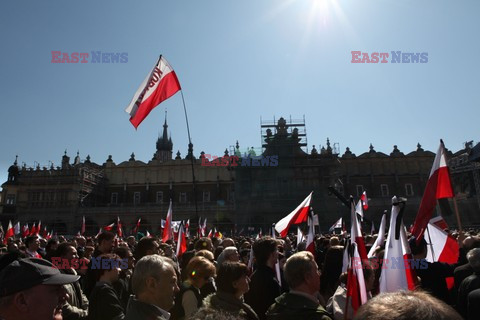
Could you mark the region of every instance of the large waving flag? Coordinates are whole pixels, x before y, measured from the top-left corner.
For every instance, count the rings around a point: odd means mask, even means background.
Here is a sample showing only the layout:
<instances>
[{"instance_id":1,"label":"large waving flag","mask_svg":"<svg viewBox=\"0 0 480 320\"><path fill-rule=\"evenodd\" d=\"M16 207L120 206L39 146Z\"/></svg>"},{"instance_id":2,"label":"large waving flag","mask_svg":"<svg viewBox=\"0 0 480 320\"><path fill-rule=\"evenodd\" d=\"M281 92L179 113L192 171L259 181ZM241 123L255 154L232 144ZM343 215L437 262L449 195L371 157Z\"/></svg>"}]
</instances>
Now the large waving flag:
<instances>
[{"instance_id":1,"label":"large waving flag","mask_svg":"<svg viewBox=\"0 0 480 320\"><path fill-rule=\"evenodd\" d=\"M386 218L386 209L382 216L381 222L377 238L368 253L368 258L370 258L374 256L375 251L377 247L382 246L385 240L386 219Z\"/></svg>"},{"instance_id":2,"label":"large waving flag","mask_svg":"<svg viewBox=\"0 0 480 320\"><path fill-rule=\"evenodd\" d=\"M356 242L356 247L362 260L367 259L367 255L366 248L359 221L358 222L357 214L362 210L361 201L359 200L357 205L354 209L354 203L352 200L351 217L351 236L352 242Z\"/></svg>"},{"instance_id":3,"label":"large waving flag","mask_svg":"<svg viewBox=\"0 0 480 320\"><path fill-rule=\"evenodd\" d=\"M114 227L114 223L110 223L112 224L103 227L103 230L108 231L112 231Z\"/></svg>"},{"instance_id":4,"label":"large waving flag","mask_svg":"<svg viewBox=\"0 0 480 320\"><path fill-rule=\"evenodd\" d=\"M459 255L459 247L457 242L455 238L448 234L435 224L440 219L432 218L427 227L427 233L425 237L428 244L426 260L429 262L442 262L446 263L453 264L457 263ZM447 286L450 290L454 285L454 278L449 276L446 280ZM444 219L442 223L445 223Z\"/></svg>"},{"instance_id":5,"label":"large waving flag","mask_svg":"<svg viewBox=\"0 0 480 320\"><path fill-rule=\"evenodd\" d=\"M172 96L181 89L178 79L173 69L161 54L159 58L149 75L144 80L136 92L131 102L128 106L125 111L130 114L130 121L136 129L155 107L165 100Z\"/></svg>"},{"instance_id":6,"label":"large waving flag","mask_svg":"<svg viewBox=\"0 0 480 320\"><path fill-rule=\"evenodd\" d=\"M275 224L275 230L279 233L281 237L286 237L290 226L295 224L299 224L305 222L307 222L311 199L313 192L313 190L303 201L297 208L285 217L283 218Z\"/></svg>"},{"instance_id":7,"label":"large waving flag","mask_svg":"<svg viewBox=\"0 0 480 320\"><path fill-rule=\"evenodd\" d=\"M412 257L409 245L407 239L406 230L402 220L404 202L400 202L396 197L392 197L392 208L390 220L390 227L385 248L384 261L382 268L380 279L380 293L389 292L395 292L401 290L414 290L416 281L416 276L414 270L410 267L409 258L411 262Z\"/></svg>"},{"instance_id":8,"label":"large waving flag","mask_svg":"<svg viewBox=\"0 0 480 320\"><path fill-rule=\"evenodd\" d=\"M347 301L350 299L353 310L353 316L361 306L366 303L368 298L362 266L360 262L362 260L360 256L357 244L353 241L351 244L351 257L349 260L348 272L347 277ZM350 303L346 303L346 309L345 314L349 314L348 309Z\"/></svg>"},{"instance_id":9,"label":"large waving flag","mask_svg":"<svg viewBox=\"0 0 480 320\"><path fill-rule=\"evenodd\" d=\"M173 239L172 224L172 201L170 200L169 208L168 211L166 219L165 226L163 231L162 242L165 242L171 239Z\"/></svg>"},{"instance_id":10,"label":"large waving flag","mask_svg":"<svg viewBox=\"0 0 480 320\"><path fill-rule=\"evenodd\" d=\"M451 183L447 164L445 147L442 140L441 140L430 174L421 202L412 230L412 234L416 237L418 243L420 241L436 206L437 199L450 198L454 197L454 195Z\"/></svg>"}]
</instances>

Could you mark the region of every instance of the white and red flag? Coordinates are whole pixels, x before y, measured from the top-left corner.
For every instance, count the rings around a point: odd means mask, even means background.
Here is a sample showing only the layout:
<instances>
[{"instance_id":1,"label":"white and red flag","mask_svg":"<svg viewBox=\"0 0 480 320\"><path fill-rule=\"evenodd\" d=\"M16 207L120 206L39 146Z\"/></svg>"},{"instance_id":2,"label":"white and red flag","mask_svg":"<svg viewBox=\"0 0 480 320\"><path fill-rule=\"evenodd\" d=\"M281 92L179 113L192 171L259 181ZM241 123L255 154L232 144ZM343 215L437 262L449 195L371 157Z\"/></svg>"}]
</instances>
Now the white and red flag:
<instances>
[{"instance_id":1,"label":"white and red flag","mask_svg":"<svg viewBox=\"0 0 480 320\"><path fill-rule=\"evenodd\" d=\"M141 221L141 218L139 218L133 231L134 234L137 234L139 230Z\"/></svg>"},{"instance_id":2,"label":"white and red flag","mask_svg":"<svg viewBox=\"0 0 480 320\"><path fill-rule=\"evenodd\" d=\"M146 237L150 238L151 236L151 235L147 229L146 231Z\"/></svg>"},{"instance_id":3,"label":"white and red flag","mask_svg":"<svg viewBox=\"0 0 480 320\"><path fill-rule=\"evenodd\" d=\"M304 238L303 232L302 232L300 227L297 227L297 248L299 244L303 241L305 237Z\"/></svg>"},{"instance_id":4,"label":"white and red flag","mask_svg":"<svg viewBox=\"0 0 480 320\"><path fill-rule=\"evenodd\" d=\"M397 197L393 197L389 231L388 233L380 279L380 293L389 292L395 292L401 290L415 290L416 278L415 272L410 264L412 257L409 245L407 239L406 229L403 223L401 206L405 204L398 201Z\"/></svg>"},{"instance_id":5,"label":"white and red flag","mask_svg":"<svg viewBox=\"0 0 480 320\"><path fill-rule=\"evenodd\" d=\"M188 238L189 236L189 229L190 219L188 219L185 224L185 233Z\"/></svg>"},{"instance_id":6,"label":"white and red flag","mask_svg":"<svg viewBox=\"0 0 480 320\"><path fill-rule=\"evenodd\" d=\"M342 228L342 218L341 218L338 220L330 227L329 232L333 232L334 233L336 228Z\"/></svg>"},{"instance_id":7,"label":"white and red flag","mask_svg":"<svg viewBox=\"0 0 480 320\"><path fill-rule=\"evenodd\" d=\"M33 236L34 235L36 234L36 224L35 221L31 228L29 235Z\"/></svg>"},{"instance_id":8,"label":"white and red flag","mask_svg":"<svg viewBox=\"0 0 480 320\"><path fill-rule=\"evenodd\" d=\"M449 228L447 223L446 222L443 218L442 216L438 216L431 219L430 218L429 224L432 224L436 226L442 230L448 229Z\"/></svg>"},{"instance_id":9,"label":"white and red flag","mask_svg":"<svg viewBox=\"0 0 480 320\"><path fill-rule=\"evenodd\" d=\"M112 224L103 227L103 230L108 231L112 231L114 227L115 223L110 223Z\"/></svg>"},{"instance_id":10,"label":"white and red flag","mask_svg":"<svg viewBox=\"0 0 480 320\"><path fill-rule=\"evenodd\" d=\"M308 234L306 240L306 250L310 252L311 252L314 257L316 256L315 249L315 245L314 241L315 237L314 230L314 224L313 219L314 218L310 217L308 219Z\"/></svg>"},{"instance_id":11,"label":"white and red flag","mask_svg":"<svg viewBox=\"0 0 480 320\"><path fill-rule=\"evenodd\" d=\"M208 234L208 238L212 238L213 236L213 229L210 229L209 233Z\"/></svg>"},{"instance_id":12,"label":"white and red flag","mask_svg":"<svg viewBox=\"0 0 480 320\"><path fill-rule=\"evenodd\" d=\"M305 222L307 222L309 210L310 210L310 204L313 190L300 204L297 208L285 217L283 218L275 224L275 230L279 233L282 238L287 236L290 225L299 224Z\"/></svg>"},{"instance_id":13,"label":"white and red flag","mask_svg":"<svg viewBox=\"0 0 480 320\"><path fill-rule=\"evenodd\" d=\"M85 234L86 225L85 224L85 216L83 216L82 221L81 231L80 234L83 235Z\"/></svg>"},{"instance_id":14,"label":"white and red flag","mask_svg":"<svg viewBox=\"0 0 480 320\"><path fill-rule=\"evenodd\" d=\"M97 238L102 232L102 228L99 228L99 230L96 236L94 237Z\"/></svg>"},{"instance_id":15,"label":"white and red flag","mask_svg":"<svg viewBox=\"0 0 480 320\"><path fill-rule=\"evenodd\" d=\"M368 253L368 258L370 258L374 256L375 251L377 247L382 246L385 240L386 219L386 212L383 213L381 221L377 238Z\"/></svg>"},{"instance_id":16,"label":"white and red flag","mask_svg":"<svg viewBox=\"0 0 480 320\"><path fill-rule=\"evenodd\" d=\"M7 244L7 242L10 237L14 237L14 228L11 222L12 221L9 221L7 229L4 236L4 244Z\"/></svg>"},{"instance_id":17,"label":"white and red flag","mask_svg":"<svg viewBox=\"0 0 480 320\"><path fill-rule=\"evenodd\" d=\"M123 237L123 233L121 221L120 220L118 215L117 218L117 234L119 238L122 238Z\"/></svg>"},{"instance_id":18,"label":"white and red flag","mask_svg":"<svg viewBox=\"0 0 480 320\"><path fill-rule=\"evenodd\" d=\"M20 234L21 230L20 226L20 222L17 222L14 227L14 234L16 235Z\"/></svg>"},{"instance_id":19,"label":"white and red flag","mask_svg":"<svg viewBox=\"0 0 480 320\"><path fill-rule=\"evenodd\" d=\"M441 140L430 174L421 202L412 230L412 234L416 237L418 243L420 242L426 228L436 206L438 199L449 198L455 197L454 196L447 164L445 147L442 140Z\"/></svg>"},{"instance_id":20,"label":"white and red flag","mask_svg":"<svg viewBox=\"0 0 480 320\"><path fill-rule=\"evenodd\" d=\"M351 306L353 310L351 310L354 316L360 306L366 303L368 299L364 276L363 273L362 260L359 253L357 244L352 241L350 249L346 249L351 251L351 256L349 260L347 279L347 301L350 300L350 303L346 303L346 307L345 314L349 314L351 312L347 309Z\"/></svg>"},{"instance_id":21,"label":"white and red flag","mask_svg":"<svg viewBox=\"0 0 480 320\"><path fill-rule=\"evenodd\" d=\"M351 209L351 232L350 234L352 241L356 243L357 247L356 247L362 260L367 259L367 255L366 248L359 221L358 220L357 215L358 211L362 211L361 201L358 201L357 206L354 207L354 203L352 200Z\"/></svg>"},{"instance_id":22,"label":"white and red flag","mask_svg":"<svg viewBox=\"0 0 480 320\"><path fill-rule=\"evenodd\" d=\"M451 264L457 263L459 255L459 247L455 238L446 232L435 223L440 221L437 217L430 220L425 238L428 244L427 247L427 253L426 260L431 263L436 262L441 262ZM450 289L454 287L454 278L451 277L446 278L447 287ZM448 228L444 219L442 225L444 225Z\"/></svg>"},{"instance_id":23,"label":"white and red flag","mask_svg":"<svg viewBox=\"0 0 480 320\"><path fill-rule=\"evenodd\" d=\"M36 235L38 236L41 230L41 220L39 220L38 226L37 226L35 234Z\"/></svg>"},{"instance_id":24,"label":"white and red flag","mask_svg":"<svg viewBox=\"0 0 480 320\"><path fill-rule=\"evenodd\" d=\"M361 196L360 199L362 203L363 209L364 210L368 210L368 198L366 192L367 191L364 191Z\"/></svg>"},{"instance_id":25,"label":"white and red flag","mask_svg":"<svg viewBox=\"0 0 480 320\"><path fill-rule=\"evenodd\" d=\"M184 230L184 226L182 225L180 225L178 235L178 239L177 246L176 255L178 258L182 256L183 254L183 253L187 251L187 242Z\"/></svg>"},{"instance_id":26,"label":"white and red flag","mask_svg":"<svg viewBox=\"0 0 480 320\"><path fill-rule=\"evenodd\" d=\"M171 239L173 239L172 224L172 201L170 200L169 208L167 214L165 225L163 231L162 242L165 242Z\"/></svg>"},{"instance_id":27,"label":"white and red flag","mask_svg":"<svg viewBox=\"0 0 480 320\"><path fill-rule=\"evenodd\" d=\"M132 100L125 111L130 114L130 121L136 129L155 107L165 100L172 96L181 89L178 79L173 69L161 54L158 60L153 68L144 80L136 92Z\"/></svg>"},{"instance_id":28,"label":"white and red flag","mask_svg":"<svg viewBox=\"0 0 480 320\"><path fill-rule=\"evenodd\" d=\"M23 226L22 234L22 238L26 238L29 234L30 233L28 225L28 223Z\"/></svg>"}]
</instances>

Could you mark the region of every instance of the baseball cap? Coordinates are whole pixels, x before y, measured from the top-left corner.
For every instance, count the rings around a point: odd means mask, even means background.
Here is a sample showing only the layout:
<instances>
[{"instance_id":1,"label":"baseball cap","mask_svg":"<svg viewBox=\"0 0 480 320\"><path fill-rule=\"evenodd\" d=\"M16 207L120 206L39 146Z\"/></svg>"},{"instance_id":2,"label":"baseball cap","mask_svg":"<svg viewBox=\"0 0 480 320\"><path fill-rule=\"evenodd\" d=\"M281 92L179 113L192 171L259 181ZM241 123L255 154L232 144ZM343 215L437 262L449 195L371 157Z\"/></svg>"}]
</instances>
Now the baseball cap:
<instances>
[{"instance_id":1,"label":"baseball cap","mask_svg":"<svg viewBox=\"0 0 480 320\"><path fill-rule=\"evenodd\" d=\"M25 258L11 263L0 272L0 297L6 296L28 289L32 288L38 285L60 285L72 283L78 280L81 277L76 275L62 274L53 264L46 260L37 258Z\"/></svg>"}]
</instances>

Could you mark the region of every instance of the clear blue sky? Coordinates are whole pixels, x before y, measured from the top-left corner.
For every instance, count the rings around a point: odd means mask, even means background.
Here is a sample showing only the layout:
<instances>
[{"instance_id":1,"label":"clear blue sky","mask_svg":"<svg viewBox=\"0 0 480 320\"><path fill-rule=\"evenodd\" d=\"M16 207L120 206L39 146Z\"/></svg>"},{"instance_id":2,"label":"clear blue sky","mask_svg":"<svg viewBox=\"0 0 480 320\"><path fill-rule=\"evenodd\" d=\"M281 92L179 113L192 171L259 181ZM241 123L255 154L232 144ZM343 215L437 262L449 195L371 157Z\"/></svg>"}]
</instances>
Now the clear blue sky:
<instances>
[{"instance_id":1,"label":"clear blue sky","mask_svg":"<svg viewBox=\"0 0 480 320\"><path fill-rule=\"evenodd\" d=\"M159 55L163 54L176 71L185 95L195 155L203 151L220 156L225 149L239 140L241 147L261 147L259 120L282 116L306 119L309 148L325 144L326 138L339 143L342 154L348 145L356 155L366 152L371 142L378 151L390 153L395 143L404 153L414 150L418 141L425 149L436 151L440 137L445 140L447 148L457 150L468 140L478 141L480 44L478 40L480 1L282 0L165 0L99 0L71 1L5 0L0 2L0 81L1 125L0 180L6 182L7 170L18 154L20 164L34 165L35 161L47 166L50 160L57 166L65 149L73 160L78 149L82 160L89 154L94 162L102 164L110 153L117 164L128 159L133 151L138 160L149 161L155 151L155 140L161 131L166 108L175 151L186 154L188 141L181 97L179 93L155 109L135 132L124 109ZM428 52L428 64L351 64L351 50L366 52ZM51 63L51 51L88 52L96 51L128 53L128 62L112 64Z\"/></svg>"}]
</instances>

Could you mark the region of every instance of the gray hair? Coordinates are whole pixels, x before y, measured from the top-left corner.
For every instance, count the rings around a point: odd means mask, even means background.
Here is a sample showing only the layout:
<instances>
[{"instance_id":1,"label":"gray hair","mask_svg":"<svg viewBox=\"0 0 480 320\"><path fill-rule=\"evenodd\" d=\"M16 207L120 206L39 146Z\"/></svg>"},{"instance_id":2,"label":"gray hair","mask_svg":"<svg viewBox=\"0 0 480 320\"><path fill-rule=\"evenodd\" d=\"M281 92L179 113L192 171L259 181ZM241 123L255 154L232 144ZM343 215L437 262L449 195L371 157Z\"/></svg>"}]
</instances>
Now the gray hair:
<instances>
[{"instance_id":1,"label":"gray hair","mask_svg":"<svg viewBox=\"0 0 480 320\"><path fill-rule=\"evenodd\" d=\"M312 266L315 266L315 260L313 255L308 251L302 251L292 255L292 256L287 259L284 269L284 274L287 282L290 288L293 289L304 283L305 279L305 276L312 272Z\"/></svg>"},{"instance_id":2,"label":"gray hair","mask_svg":"<svg viewBox=\"0 0 480 320\"><path fill-rule=\"evenodd\" d=\"M229 256L234 255L232 254L238 253L238 249L236 247L232 246L225 248L218 257L217 260L218 266L219 266L229 258Z\"/></svg>"},{"instance_id":3,"label":"gray hair","mask_svg":"<svg viewBox=\"0 0 480 320\"><path fill-rule=\"evenodd\" d=\"M132 278L132 289L134 294L137 295L143 291L146 283L147 278L152 277L160 281L162 276L169 268L173 268L173 263L171 259L156 254L144 256L136 263L134 272Z\"/></svg>"},{"instance_id":4,"label":"gray hair","mask_svg":"<svg viewBox=\"0 0 480 320\"><path fill-rule=\"evenodd\" d=\"M480 248L474 248L467 253L467 258L470 265L476 273L480 271Z\"/></svg>"}]
</instances>

